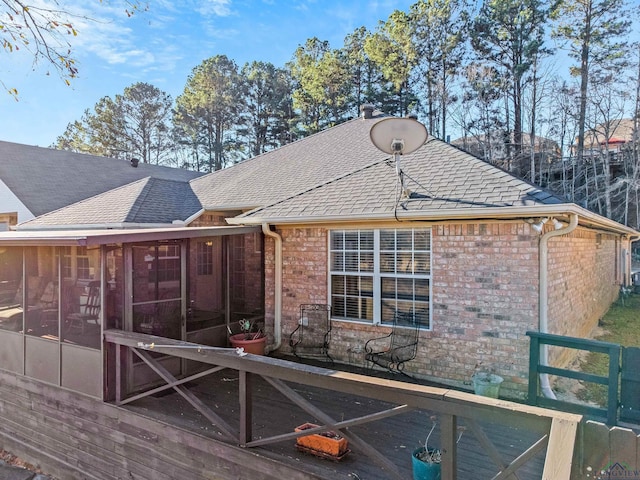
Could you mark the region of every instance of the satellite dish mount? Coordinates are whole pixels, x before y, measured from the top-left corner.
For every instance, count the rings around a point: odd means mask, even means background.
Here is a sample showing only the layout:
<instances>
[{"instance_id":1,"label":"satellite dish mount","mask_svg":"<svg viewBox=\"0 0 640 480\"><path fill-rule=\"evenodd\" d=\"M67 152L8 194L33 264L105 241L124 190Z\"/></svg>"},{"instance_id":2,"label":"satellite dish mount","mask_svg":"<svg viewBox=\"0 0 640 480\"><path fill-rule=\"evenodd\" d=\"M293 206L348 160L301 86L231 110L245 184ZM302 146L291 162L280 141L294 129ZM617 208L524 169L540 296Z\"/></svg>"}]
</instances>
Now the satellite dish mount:
<instances>
[{"instance_id":1,"label":"satellite dish mount","mask_svg":"<svg viewBox=\"0 0 640 480\"><path fill-rule=\"evenodd\" d=\"M408 117L404 118L390 117L377 122L370 130L370 137L373 144L380 150L394 156L394 160L396 167L396 172L401 183L402 192L406 195L406 191L400 163L400 157L405 154L409 154L417 150L424 144L428 137L427 131L424 125L415 119Z\"/></svg>"}]
</instances>

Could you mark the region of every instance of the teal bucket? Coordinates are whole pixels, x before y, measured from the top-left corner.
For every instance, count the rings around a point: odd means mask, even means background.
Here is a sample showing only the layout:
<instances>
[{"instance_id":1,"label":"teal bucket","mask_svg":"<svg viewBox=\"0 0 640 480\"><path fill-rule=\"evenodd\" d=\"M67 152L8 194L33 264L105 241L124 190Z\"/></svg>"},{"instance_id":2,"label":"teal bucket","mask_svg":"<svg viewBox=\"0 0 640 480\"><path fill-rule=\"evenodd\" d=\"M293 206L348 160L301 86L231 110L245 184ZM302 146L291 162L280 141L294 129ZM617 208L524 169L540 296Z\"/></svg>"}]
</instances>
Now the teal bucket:
<instances>
[{"instance_id":1,"label":"teal bucket","mask_svg":"<svg viewBox=\"0 0 640 480\"><path fill-rule=\"evenodd\" d=\"M419 455L425 451L425 447L421 447L413 451L412 456L413 480L441 480L441 467L440 463L428 463L419 459Z\"/></svg>"}]
</instances>

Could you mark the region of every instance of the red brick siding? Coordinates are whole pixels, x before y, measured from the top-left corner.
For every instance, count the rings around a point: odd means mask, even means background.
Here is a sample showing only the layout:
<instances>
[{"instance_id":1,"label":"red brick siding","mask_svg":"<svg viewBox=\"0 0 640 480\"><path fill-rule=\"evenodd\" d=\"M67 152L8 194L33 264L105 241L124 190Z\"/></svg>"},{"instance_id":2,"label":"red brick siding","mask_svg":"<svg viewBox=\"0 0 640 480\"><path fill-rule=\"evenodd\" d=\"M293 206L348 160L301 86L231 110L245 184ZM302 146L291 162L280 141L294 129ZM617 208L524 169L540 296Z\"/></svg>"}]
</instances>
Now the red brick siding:
<instances>
[{"instance_id":1,"label":"red brick siding","mask_svg":"<svg viewBox=\"0 0 640 480\"><path fill-rule=\"evenodd\" d=\"M491 368L504 377L503 394L509 394L514 390L524 390L528 368L528 338L524 333L537 325L538 281L538 238L530 233L530 225L513 223L490 224L454 224L435 227L433 231L433 332L420 351L416 364L429 376L441 377L458 382L468 382L476 367L482 369Z\"/></svg>"},{"instance_id":2,"label":"red brick siding","mask_svg":"<svg viewBox=\"0 0 640 480\"><path fill-rule=\"evenodd\" d=\"M327 230L322 228L295 228L277 231L283 238L283 283L282 320L283 348L288 349L288 335L296 328L299 316L300 304L313 303L325 304L329 303L327 289ZM265 242L265 297L267 325L272 325L274 308L275 256L273 239L267 238Z\"/></svg>"},{"instance_id":3,"label":"red brick siding","mask_svg":"<svg viewBox=\"0 0 640 480\"><path fill-rule=\"evenodd\" d=\"M579 337L589 337L591 333L617 296L619 289L616 261L619 255L619 244L613 235L600 234L600 242L596 240L597 233L579 227L570 236L553 238L549 241L548 320L550 333ZM572 358L575 350L550 348L550 359L553 364L563 365Z\"/></svg>"},{"instance_id":4,"label":"red brick siding","mask_svg":"<svg viewBox=\"0 0 640 480\"><path fill-rule=\"evenodd\" d=\"M526 391L530 339L524 333L538 328L538 248L540 236L526 223L495 223L491 224L451 224L432 227L432 331L422 331L418 357L406 366L406 370L434 380L445 380L454 384L468 384L476 366L493 369L505 378L501 394L521 398ZM549 243L549 317L552 334L560 323L563 335L586 336L616 296L613 237L603 236L601 247L595 247L595 233L579 229L568 237L552 238ZM278 230L283 239L283 260L282 351L288 351L288 336L297 324L300 303L330 303L327 287L327 228L292 228ZM353 322L334 321L330 347L332 357L341 362L362 363L361 351L367 339L384 334L385 328ZM265 300L268 326L273 324L274 296L274 241L266 239L265 258Z\"/></svg>"}]
</instances>

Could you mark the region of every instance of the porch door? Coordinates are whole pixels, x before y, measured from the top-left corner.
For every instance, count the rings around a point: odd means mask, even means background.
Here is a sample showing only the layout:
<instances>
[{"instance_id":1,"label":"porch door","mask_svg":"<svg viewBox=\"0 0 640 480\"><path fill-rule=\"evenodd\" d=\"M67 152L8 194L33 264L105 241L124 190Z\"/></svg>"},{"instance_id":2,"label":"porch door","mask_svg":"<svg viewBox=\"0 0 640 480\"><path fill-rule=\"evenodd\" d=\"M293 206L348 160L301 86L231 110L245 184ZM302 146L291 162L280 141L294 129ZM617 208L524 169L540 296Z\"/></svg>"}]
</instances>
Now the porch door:
<instances>
[{"instance_id":1,"label":"porch door","mask_svg":"<svg viewBox=\"0 0 640 480\"><path fill-rule=\"evenodd\" d=\"M132 244L128 249L131 300L127 308L128 312L126 325L127 330L181 340L186 339L185 315L186 311L186 243L182 241ZM154 372L135 354L130 353L130 362L128 387L130 391L140 390L160 382L158 375ZM184 372L183 362L179 358L162 355L160 348L151 354L176 377Z\"/></svg>"}]
</instances>

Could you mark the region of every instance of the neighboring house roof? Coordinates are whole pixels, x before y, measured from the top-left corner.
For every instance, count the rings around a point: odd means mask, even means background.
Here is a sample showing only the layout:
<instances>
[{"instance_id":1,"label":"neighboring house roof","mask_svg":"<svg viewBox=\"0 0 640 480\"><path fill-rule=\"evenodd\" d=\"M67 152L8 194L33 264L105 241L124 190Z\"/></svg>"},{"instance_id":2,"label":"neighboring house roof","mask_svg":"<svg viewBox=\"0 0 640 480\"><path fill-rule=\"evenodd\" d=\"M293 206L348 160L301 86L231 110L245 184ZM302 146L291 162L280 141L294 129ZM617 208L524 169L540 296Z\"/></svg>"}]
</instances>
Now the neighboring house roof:
<instances>
[{"instance_id":1,"label":"neighboring house roof","mask_svg":"<svg viewBox=\"0 0 640 480\"><path fill-rule=\"evenodd\" d=\"M381 160L340 177L241 216L246 221L281 221L297 219L378 218L400 216L414 212L433 213L438 211L449 217L455 210L496 209L508 207L545 206L567 203L563 199L519 179L502 170L466 153L454 146L432 138L415 153L401 157L401 166L404 177L404 187L411 193L403 198L395 164L392 158Z\"/></svg>"},{"instance_id":2,"label":"neighboring house roof","mask_svg":"<svg viewBox=\"0 0 640 480\"><path fill-rule=\"evenodd\" d=\"M133 226L181 223L201 209L200 203L187 182L148 177L79 202L67 207L48 213L19 225L18 230L46 228L77 228L92 225L99 225L111 227L129 228Z\"/></svg>"},{"instance_id":3,"label":"neighboring house roof","mask_svg":"<svg viewBox=\"0 0 640 480\"><path fill-rule=\"evenodd\" d=\"M506 145L502 133L497 131L488 138L483 134L471 136L461 137L451 141L451 144L459 147L468 152L478 156L483 157L485 153L485 147L490 143L492 144L494 156L501 158L506 157ZM536 153L546 152L560 154L560 148L557 142L547 138L535 135L533 138L533 151ZM531 135L522 131L521 140L523 151L527 152L531 152ZM514 135L511 131L510 136L511 145L514 145Z\"/></svg>"},{"instance_id":4,"label":"neighboring house roof","mask_svg":"<svg viewBox=\"0 0 640 480\"><path fill-rule=\"evenodd\" d=\"M89 155L0 141L0 179L35 217L146 177L187 181L203 175L199 172L141 163L135 169L128 161ZM0 211L4 211L1 204Z\"/></svg>"},{"instance_id":5,"label":"neighboring house roof","mask_svg":"<svg viewBox=\"0 0 640 480\"><path fill-rule=\"evenodd\" d=\"M635 125L633 119L617 119L597 126L591 131L585 132L584 144L586 148L594 148L602 146L620 144L632 141L638 138L638 132L635 131ZM575 145L577 145L577 136L575 140Z\"/></svg>"},{"instance_id":6,"label":"neighboring house roof","mask_svg":"<svg viewBox=\"0 0 640 480\"><path fill-rule=\"evenodd\" d=\"M330 180L388 156L374 147L369 138L369 132L372 126L384 117L379 114L370 119L360 118L352 120L219 171L210 174L192 181L193 189L206 210L248 209L266 205Z\"/></svg>"}]
</instances>

